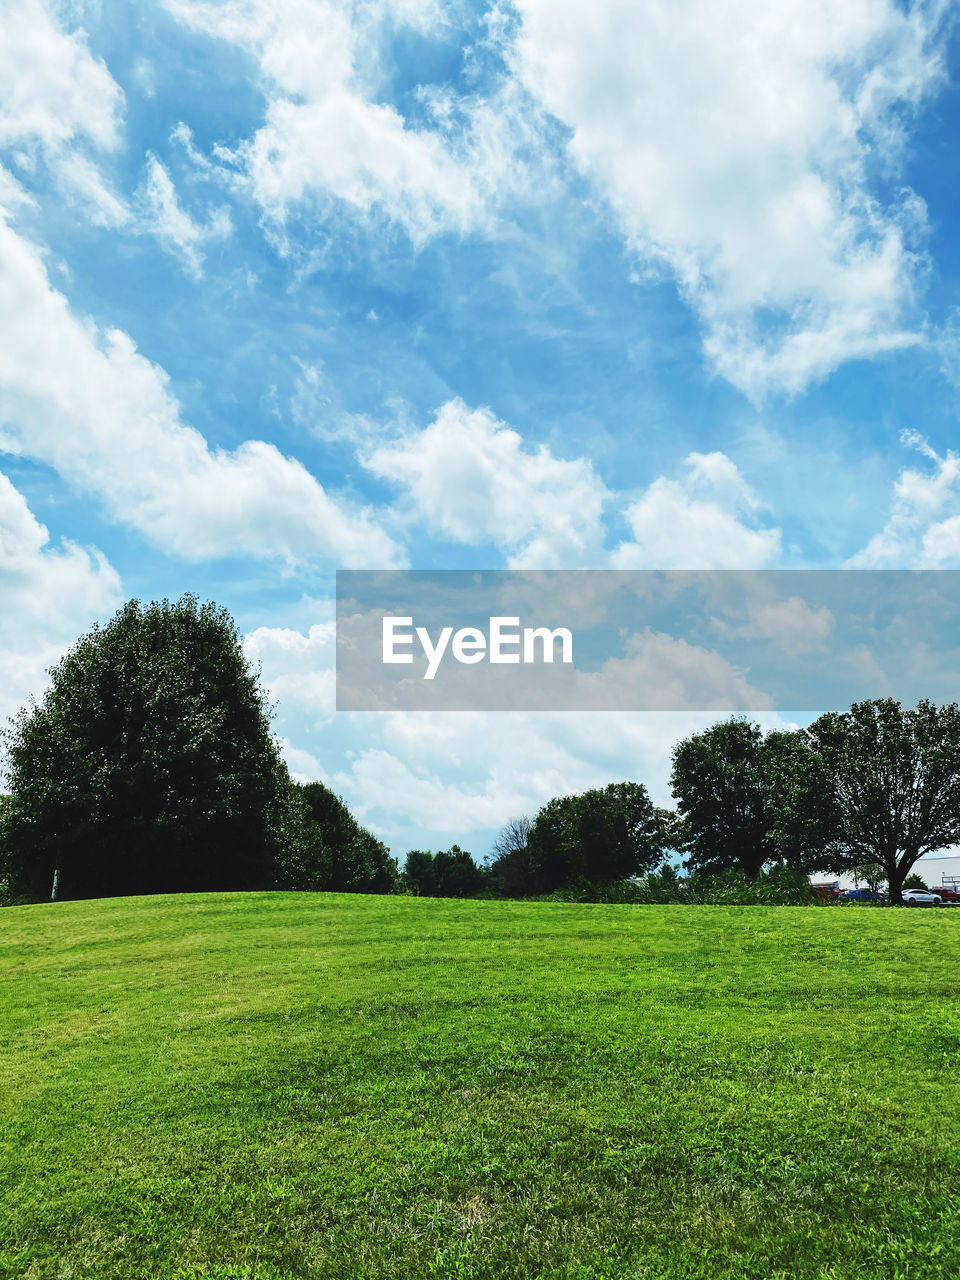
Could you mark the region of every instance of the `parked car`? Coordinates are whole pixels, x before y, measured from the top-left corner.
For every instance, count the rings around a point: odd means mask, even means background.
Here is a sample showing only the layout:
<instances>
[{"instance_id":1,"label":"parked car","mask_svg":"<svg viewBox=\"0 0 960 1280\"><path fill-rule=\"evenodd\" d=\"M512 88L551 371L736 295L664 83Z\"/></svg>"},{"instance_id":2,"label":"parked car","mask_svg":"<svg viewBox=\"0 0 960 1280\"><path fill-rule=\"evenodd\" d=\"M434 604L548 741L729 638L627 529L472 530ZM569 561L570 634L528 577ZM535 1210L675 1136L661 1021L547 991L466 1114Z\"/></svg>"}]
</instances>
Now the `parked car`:
<instances>
[{"instance_id":1,"label":"parked car","mask_svg":"<svg viewBox=\"0 0 960 1280\"><path fill-rule=\"evenodd\" d=\"M838 896L841 901L882 902L886 900L884 894L878 891L867 888L854 888L841 891Z\"/></svg>"},{"instance_id":2,"label":"parked car","mask_svg":"<svg viewBox=\"0 0 960 1280\"><path fill-rule=\"evenodd\" d=\"M928 891L923 891L916 889L904 889L902 893L902 900L905 906L937 906L942 905L943 899L939 894Z\"/></svg>"},{"instance_id":3,"label":"parked car","mask_svg":"<svg viewBox=\"0 0 960 1280\"><path fill-rule=\"evenodd\" d=\"M931 891L940 896L944 904L960 904L960 889L950 887L938 886Z\"/></svg>"},{"instance_id":4,"label":"parked car","mask_svg":"<svg viewBox=\"0 0 960 1280\"><path fill-rule=\"evenodd\" d=\"M834 884L818 884L816 883L811 885L813 893L819 898L826 901L834 900L840 897L842 892L838 885Z\"/></svg>"}]
</instances>

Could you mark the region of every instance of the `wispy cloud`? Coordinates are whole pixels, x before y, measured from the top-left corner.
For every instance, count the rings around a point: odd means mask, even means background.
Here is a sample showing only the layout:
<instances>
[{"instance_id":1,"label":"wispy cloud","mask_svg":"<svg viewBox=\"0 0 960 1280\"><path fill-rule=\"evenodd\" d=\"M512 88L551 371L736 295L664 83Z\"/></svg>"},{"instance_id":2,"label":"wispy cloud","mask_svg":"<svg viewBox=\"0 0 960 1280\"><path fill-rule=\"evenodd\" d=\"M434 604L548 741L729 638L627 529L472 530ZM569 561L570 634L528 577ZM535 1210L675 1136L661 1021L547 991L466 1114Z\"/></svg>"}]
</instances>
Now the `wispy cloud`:
<instances>
[{"instance_id":1,"label":"wispy cloud","mask_svg":"<svg viewBox=\"0 0 960 1280\"><path fill-rule=\"evenodd\" d=\"M142 228L155 236L163 248L179 259L187 273L197 280L203 275L204 247L210 242L230 236L232 225L228 211L224 209L215 210L205 224L197 222L183 209L168 171L155 155L148 153L145 178L139 194Z\"/></svg>"},{"instance_id":2,"label":"wispy cloud","mask_svg":"<svg viewBox=\"0 0 960 1280\"><path fill-rule=\"evenodd\" d=\"M904 8L890 0L860 0L839 7L824 0L759 5L742 0L635 3L631 0L516 0L523 24L509 55L525 87L570 130L568 153L579 170L608 202L634 255L668 270L703 324L705 354L720 373L756 400L773 391L798 392L847 361L902 348L919 340L910 316L926 213L921 200L908 190L885 202L879 193L899 169L904 120L945 78L940 36L945 6L937 0Z\"/></svg>"},{"instance_id":3,"label":"wispy cloud","mask_svg":"<svg viewBox=\"0 0 960 1280\"><path fill-rule=\"evenodd\" d=\"M403 559L397 547L365 510L353 510L330 495L304 466L266 441L250 440L229 451L210 448L202 434L183 422L164 371L140 354L128 334L116 329L104 332L73 314L65 297L51 286L39 249L0 221L0 417L4 421L3 448L46 461L71 483L102 498L112 516L141 531L164 550L189 559L243 555L312 563L327 560L386 567Z\"/></svg>"}]
</instances>

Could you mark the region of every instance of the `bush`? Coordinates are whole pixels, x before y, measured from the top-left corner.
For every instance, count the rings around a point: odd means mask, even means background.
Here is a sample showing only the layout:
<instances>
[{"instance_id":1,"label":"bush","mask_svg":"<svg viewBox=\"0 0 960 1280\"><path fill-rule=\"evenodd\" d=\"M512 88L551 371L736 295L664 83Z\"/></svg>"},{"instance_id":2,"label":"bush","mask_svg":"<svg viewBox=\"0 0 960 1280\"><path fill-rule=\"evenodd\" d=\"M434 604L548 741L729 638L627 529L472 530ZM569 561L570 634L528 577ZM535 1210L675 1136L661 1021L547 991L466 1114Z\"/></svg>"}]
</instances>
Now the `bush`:
<instances>
[{"instance_id":1,"label":"bush","mask_svg":"<svg viewBox=\"0 0 960 1280\"><path fill-rule=\"evenodd\" d=\"M702 873L694 874L687 883L685 900L694 903L718 905L822 905L822 901L814 892L805 873L790 868L777 866L754 877L741 872L731 871L709 875Z\"/></svg>"}]
</instances>

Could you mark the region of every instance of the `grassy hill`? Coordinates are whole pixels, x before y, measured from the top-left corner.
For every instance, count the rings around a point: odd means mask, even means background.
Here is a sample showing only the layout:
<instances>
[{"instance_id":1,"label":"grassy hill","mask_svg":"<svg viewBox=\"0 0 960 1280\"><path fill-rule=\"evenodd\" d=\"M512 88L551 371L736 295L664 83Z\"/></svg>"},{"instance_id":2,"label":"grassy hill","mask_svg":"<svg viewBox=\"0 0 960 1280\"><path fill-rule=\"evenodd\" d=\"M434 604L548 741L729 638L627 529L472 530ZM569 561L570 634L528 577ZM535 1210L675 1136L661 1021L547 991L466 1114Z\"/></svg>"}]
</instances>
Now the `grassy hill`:
<instances>
[{"instance_id":1,"label":"grassy hill","mask_svg":"<svg viewBox=\"0 0 960 1280\"><path fill-rule=\"evenodd\" d=\"M0 911L0 1278L199 1280L384 1277L623 1278L939 1278L960 1272L960 1011L960 911L572 906L287 894L248 894L108 900Z\"/></svg>"}]
</instances>

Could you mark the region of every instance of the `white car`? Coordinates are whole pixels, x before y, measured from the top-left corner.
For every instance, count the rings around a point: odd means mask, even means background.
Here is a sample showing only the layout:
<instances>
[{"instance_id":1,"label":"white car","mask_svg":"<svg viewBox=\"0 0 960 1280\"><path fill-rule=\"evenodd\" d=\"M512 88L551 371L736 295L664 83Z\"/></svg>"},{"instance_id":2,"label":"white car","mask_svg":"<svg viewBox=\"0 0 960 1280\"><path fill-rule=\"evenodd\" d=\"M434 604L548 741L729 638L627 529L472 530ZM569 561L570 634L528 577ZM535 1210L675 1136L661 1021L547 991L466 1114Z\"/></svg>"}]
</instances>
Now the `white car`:
<instances>
[{"instance_id":1,"label":"white car","mask_svg":"<svg viewBox=\"0 0 960 1280\"><path fill-rule=\"evenodd\" d=\"M902 891L902 900L905 906L937 906L942 905L942 898L937 894L927 891L923 891L915 889L907 889Z\"/></svg>"}]
</instances>

